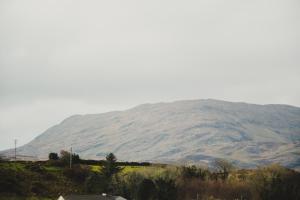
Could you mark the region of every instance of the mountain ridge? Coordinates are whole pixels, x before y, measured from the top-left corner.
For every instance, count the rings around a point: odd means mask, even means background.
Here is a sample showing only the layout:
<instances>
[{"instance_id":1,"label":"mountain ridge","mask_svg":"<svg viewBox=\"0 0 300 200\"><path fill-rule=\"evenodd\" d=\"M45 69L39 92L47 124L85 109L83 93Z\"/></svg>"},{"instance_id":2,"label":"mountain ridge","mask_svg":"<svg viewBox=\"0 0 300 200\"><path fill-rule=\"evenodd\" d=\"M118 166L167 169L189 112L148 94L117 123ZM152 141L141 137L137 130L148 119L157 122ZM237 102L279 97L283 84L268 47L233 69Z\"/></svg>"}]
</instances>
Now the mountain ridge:
<instances>
[{"instance_id":1,"label":"mountain ridge","mask_svg":"<svg viewBox=\"0 0 300 200\"><path fill-rule=\"evenodd\" d=\"M100 159L108 152L114 152L121 160L184 163L188 162L199 163L210 163L216 158L224 158L232 161L243 167L253 167L257 165L277 162L289 167L298 168L300 164L299 154L300 146L300 107L281 104L269 104L263 105L240 102L230 102L212 99L203 99L199 100L183 100L166 103L166 102L142 104L123 111L114 111L98 114L73 115L65 119L60 123L48 129L29 143L19 148L17 153L28 155L32 155L45 159L50 151L58 152L62 149L69 149L71 145L75 152L85 158Z\"/></svg>"}]
</instances>

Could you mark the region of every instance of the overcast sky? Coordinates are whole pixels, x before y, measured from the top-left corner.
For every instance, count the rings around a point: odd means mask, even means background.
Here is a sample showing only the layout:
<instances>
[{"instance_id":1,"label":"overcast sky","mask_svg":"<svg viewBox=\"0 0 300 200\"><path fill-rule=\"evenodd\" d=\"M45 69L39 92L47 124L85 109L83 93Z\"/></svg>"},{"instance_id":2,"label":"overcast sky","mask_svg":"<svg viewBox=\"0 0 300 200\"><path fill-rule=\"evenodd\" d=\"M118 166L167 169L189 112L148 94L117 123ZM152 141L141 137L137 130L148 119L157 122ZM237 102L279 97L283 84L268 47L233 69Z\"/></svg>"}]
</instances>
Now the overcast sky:
<instances>
[{"instance_id":1,"label":"overcast sky","mask_svg":"<svg viewBox=\"0 0 300 200\"><path fill-rule=\"evenodd\" d=\"M13 147L13 140L17 137L19 145L27 143L48 128L60 122L65 118L74 114L96 113L129 108L142 103L207 98L263 104L290 104L300 107L300 0L294 0L183 0L153 0L149 1L133 0L45 0L27 1L0 0L0 150Z\"/></svg>"}]
</instances>

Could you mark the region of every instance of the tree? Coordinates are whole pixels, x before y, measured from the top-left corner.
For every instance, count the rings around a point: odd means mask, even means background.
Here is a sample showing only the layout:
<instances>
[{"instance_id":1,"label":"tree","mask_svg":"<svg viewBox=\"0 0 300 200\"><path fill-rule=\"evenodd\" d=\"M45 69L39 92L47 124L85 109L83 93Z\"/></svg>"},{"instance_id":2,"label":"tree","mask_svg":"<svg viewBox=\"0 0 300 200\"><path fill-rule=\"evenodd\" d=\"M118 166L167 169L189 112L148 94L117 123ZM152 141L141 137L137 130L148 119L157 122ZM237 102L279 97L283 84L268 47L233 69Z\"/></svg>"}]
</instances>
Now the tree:
<instances>
[{"instance_id":1,"label":"tree","mask_svg":"<svg viewBox=\"0 0 300 200\"><path fill-rule=\"evenodd\" d=\"M118 166L117 162L117 158L116 157L113 153L109 153L106 157L106 160L103 166L102 171L103 175L108 178L110 178L115 174L116 174L122 170L123 169L119 166Z\"/></svg>"},{"instance_id":2,"label":"tree","mask_svg":"<svg viewBox=\"0 0 300 200\"><path fill-rule=\"evenodd\" d=\"M234 166L229 162L223 159L216 159L214 163L214 165L216 169L219 173L221 175L221 179L224 180L226 180L229 175L229 174L234 168Z\"/></svg>"},{"instance_id":3,"label":"tree","mask_svg":"<svg viewBox=\"0 0 300 200\"><path fill-rule=\"evenodd\" d=\"M57 153L54 153L53 152L49 153L49 157L48 155L49 160L58 160L59 158Z\"/></svg>"},{"instance_id":4,"label":"tree","mask_svg":"<svg viewBox=\"0 0 300 200\"><path fill-rule=\"evenodd\" d=\"M60 155L61 155L60 157L60 161L66 165L70 162L70 152L63 150L61 150ZM73 164L77 164L80 163L80 158L78 154L73 153L72 156L72 162Z\"/></svg>"}]
</instances>

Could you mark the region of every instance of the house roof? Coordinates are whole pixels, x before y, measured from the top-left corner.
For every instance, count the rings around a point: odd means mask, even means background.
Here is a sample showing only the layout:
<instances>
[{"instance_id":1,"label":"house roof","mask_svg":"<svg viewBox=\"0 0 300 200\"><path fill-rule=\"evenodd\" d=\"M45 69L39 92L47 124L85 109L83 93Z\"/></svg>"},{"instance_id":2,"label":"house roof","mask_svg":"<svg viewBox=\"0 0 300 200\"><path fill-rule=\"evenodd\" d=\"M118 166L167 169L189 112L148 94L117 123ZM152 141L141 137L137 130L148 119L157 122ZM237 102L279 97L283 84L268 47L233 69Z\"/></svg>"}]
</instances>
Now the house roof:
<instances>
[{"instance_id":1,"label":"house roof","mask_svg":"<svg viewBox=\"0 0 300 200\"><path fill-rule=\"evenodd\" d=\"M63 197L63 200L126 200L125 198L116 196L110 196L94 195L68 195Z\"/></svg>"}]
</instances>

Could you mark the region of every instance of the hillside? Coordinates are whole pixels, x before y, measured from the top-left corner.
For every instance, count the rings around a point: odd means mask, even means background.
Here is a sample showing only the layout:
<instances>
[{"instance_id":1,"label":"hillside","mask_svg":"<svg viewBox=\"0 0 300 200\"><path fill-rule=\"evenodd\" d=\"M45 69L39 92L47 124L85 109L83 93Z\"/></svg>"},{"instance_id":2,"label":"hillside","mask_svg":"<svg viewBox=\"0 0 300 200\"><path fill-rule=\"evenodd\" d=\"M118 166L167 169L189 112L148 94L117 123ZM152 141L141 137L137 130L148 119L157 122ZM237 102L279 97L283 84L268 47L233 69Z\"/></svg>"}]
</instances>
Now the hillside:
<instances>
[{"instance_id":1,"label":"hillside","mask_svg":"<svg viewBox=\"0 0 300 200\"><path fill-rule=\"evenodd\" d=\"M32 141L18 149L18 154L36 156L42 159L47 157L49 152L58 152L62 149L68 149L71 145L74 151L84 158L101 159L109 152L114 152L121 160L163 162L167 163L174 162L184 163L189 162L209 162L219 157L231 160L243 167L252 167L256 165L277 162L289 167L300 168L300 108L286 105L258 105L242 103L234 103L208 99L210 100L198 100L180 101L169 103L145 104L123 111L118 111L100 114L75 115L50 128ZM12 152L6 150L6 154Z\"/></svg>"}]
</instances>

